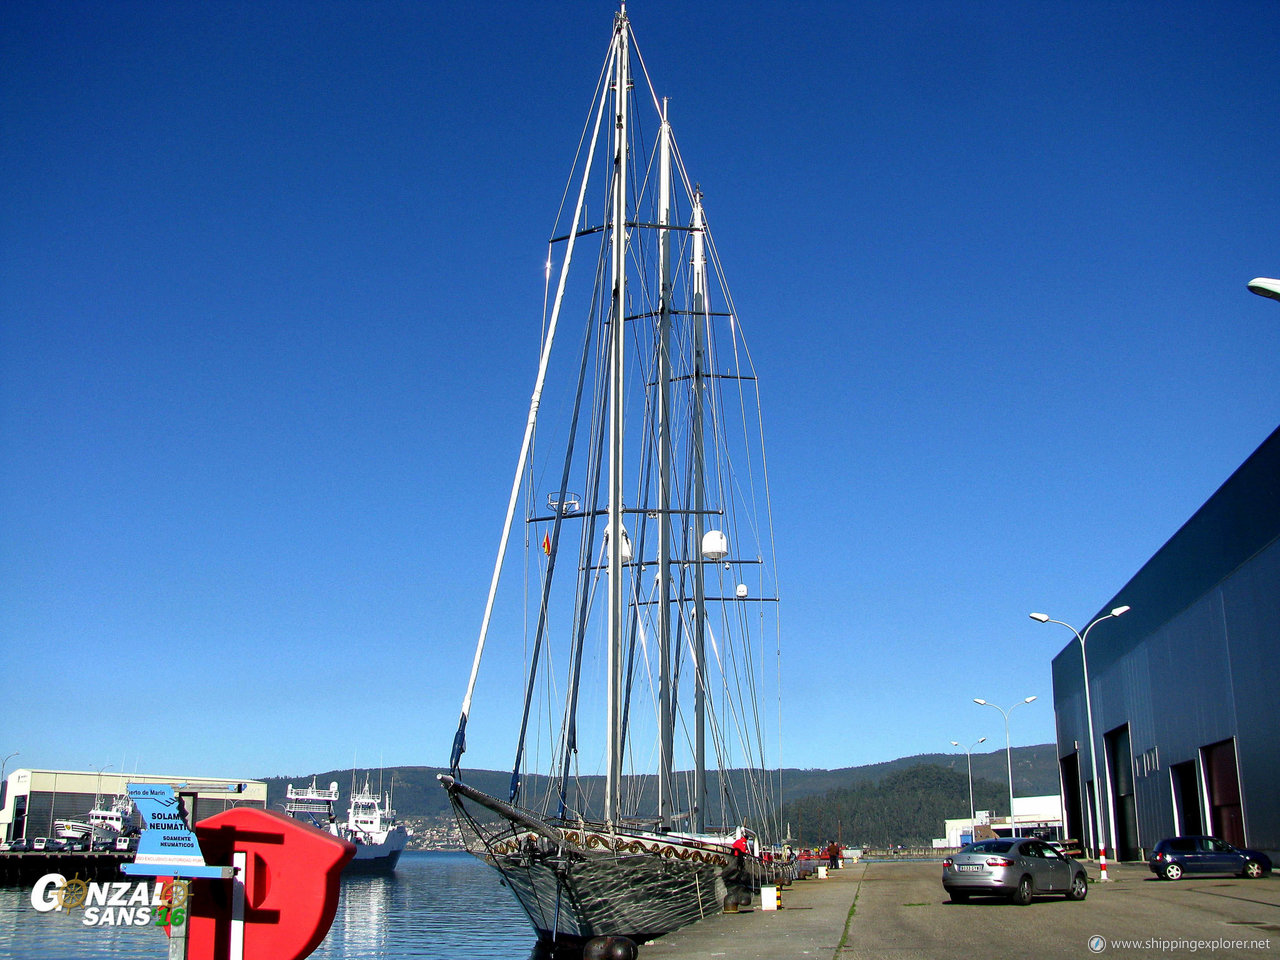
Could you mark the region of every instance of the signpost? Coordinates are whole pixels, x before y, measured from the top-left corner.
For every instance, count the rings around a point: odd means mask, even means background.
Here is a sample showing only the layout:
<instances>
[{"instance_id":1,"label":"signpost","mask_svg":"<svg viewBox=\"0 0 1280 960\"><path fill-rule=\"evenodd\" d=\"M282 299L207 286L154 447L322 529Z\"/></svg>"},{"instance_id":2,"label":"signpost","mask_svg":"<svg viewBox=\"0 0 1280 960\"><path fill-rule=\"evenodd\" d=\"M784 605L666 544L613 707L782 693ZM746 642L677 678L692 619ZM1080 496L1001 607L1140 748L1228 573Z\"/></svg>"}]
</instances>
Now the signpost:
<instances>
[{"instance_id":1,"label":"signpost","mask_svg":"<svg viewBox=\"0 0 1280 960\"><path fill-rule=\"evenodd\" d=\"M130 797L145 822L134 863L122 865L123 872L130 875L198 878L226 878L231 876L230 867L211 867L206 864L194 833L189 829L183 815L180 801L170 784L129 784L127 788Z\"/></svg>"},{"instance_id":2,"label":"signpost","mask_svg":"<svg viewBox=\"0 0 1280 960\"><path fill-rule=\"evenodd\" d=\"M165 930L170 934L170 960L303 960L324 940L337 911L341 870L356 852L353 844L279 813L253 808L233 808L197 823L194 832L187 827L180 801L171 785L129 784L129 794L145 820L136 860L122 868L126 874L172 878L192 878L184 923L175 922Z\"/></svg>"}]
</instances>

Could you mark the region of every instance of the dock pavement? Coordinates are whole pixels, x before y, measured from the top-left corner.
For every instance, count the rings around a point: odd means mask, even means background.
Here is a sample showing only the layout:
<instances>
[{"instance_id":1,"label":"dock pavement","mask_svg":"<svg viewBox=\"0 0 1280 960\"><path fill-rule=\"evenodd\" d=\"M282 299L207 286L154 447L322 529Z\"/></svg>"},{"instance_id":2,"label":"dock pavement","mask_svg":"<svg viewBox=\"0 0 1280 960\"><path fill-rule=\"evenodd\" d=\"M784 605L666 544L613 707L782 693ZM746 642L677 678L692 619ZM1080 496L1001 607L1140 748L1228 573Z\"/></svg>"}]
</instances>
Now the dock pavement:
<instances>
[{"instance_id":1,"label":"dock pavement","mask_svg":"<svg viewBox=\"0 0 1280 960\"><path fill-rule=\"evenodd\" d=\"M639 952L640 960L787 960L816 957L826 960L838 956L867 865L863 863L848 863L841 870L829 871L826 879L811 878L797 881L782 890L782 909L775 911L762 910L759 901L734 913L717 914L643 945Z\"/></svg>"},{"instance_id":2,"label":"dock pavement","mask_svg":"<svg viewBox=\"0 0 1280 960\"><path fill-rule=\"evenodd\" d=\"M1058 896L1037 896L1031 905L1019 908L997 899L975 900L965 904L952 903L941 885L941 862L905 860L851 863L821 879L802 880L784 889L782 910L764 912L758 903L735 914L717 914L641 946L638 960L921 960L993 955L1005 960L1074 960L1100 952L1127 960L1158 958L1202 950L1218 959L1280 957L1280 875L1257 880L1211 875L1173 883L1155 878L1143 862L1110 865L1109 883L1098 883L1097 863L1084 862L1092 882L1086 900L1073 902Z\"/></svg>"}]
</instances>

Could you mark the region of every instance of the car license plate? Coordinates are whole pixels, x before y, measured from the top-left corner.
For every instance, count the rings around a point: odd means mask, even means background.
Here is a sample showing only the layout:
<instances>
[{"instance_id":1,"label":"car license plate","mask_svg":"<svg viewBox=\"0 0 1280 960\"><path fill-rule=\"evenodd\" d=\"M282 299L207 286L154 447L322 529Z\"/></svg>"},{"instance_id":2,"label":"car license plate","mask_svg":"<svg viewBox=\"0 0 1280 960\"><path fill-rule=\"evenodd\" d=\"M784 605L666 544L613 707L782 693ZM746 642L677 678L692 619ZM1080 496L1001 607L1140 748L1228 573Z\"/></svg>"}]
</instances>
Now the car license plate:
<instances>
[{"instance_id":1,"label":"car license plate","mask_svg":"<svg viewBox=\"0 0 1280 960\"><path fill-rule=\"evenodd\" d=\"M958 865L957 869L961 872L978 872L982 868L978 865Z\"/></svg>"}]
</instances>

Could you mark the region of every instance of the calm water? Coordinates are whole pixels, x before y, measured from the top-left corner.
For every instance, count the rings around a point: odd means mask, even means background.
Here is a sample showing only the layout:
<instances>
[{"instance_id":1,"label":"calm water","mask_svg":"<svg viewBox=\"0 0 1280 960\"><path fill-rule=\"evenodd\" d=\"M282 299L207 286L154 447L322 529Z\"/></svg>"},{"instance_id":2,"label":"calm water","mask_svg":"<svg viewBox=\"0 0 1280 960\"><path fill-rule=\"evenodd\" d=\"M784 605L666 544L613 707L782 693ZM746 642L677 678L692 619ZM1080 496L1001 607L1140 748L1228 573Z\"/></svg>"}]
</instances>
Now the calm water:
<instances>
[{"instance_id":1,"label":"calm water","mask_svg":"<svg viewBox=\"0 0 1280 960\"><path fill-rule=\"evenodd\" d=\"M312 956L321 960L397 960L402 957L439 960L529 960L534 948L534 935L528 921L494 873L470 855L463 853L405 852L393 877L354 877L344 881L339 908L328 937ZM72 915L37 913L30 904L30 887L0 887L0 958L19 960L165 960L168 943L162 931L154 927L86 927L78 910Z\"/></svg>"}]
</instances>

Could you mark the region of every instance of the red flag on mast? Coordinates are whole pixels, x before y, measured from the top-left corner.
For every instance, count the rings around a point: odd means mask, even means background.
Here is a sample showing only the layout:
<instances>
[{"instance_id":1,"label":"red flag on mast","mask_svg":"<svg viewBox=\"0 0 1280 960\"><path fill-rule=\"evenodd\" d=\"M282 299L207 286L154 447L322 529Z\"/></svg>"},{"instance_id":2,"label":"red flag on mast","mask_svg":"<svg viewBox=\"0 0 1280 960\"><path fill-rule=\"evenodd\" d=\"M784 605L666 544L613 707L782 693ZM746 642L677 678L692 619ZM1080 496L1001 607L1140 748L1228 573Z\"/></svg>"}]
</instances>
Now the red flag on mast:
<instances>
[{"instance_id":1,"label":"red flag on mast","mask_svg":"<svg viewBox=\"0 0 1280 960\"><path fill-rule=\"evenodd\" d=\"M549 532L544 536L544 540L542 546L545 554L549 556L551 552L551 542Z\"/></svg>"}]
</instances>

